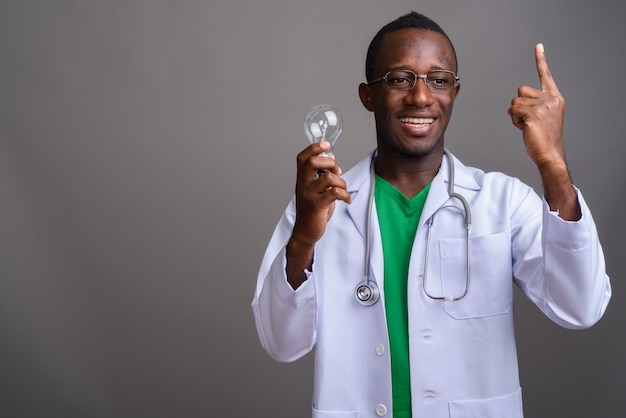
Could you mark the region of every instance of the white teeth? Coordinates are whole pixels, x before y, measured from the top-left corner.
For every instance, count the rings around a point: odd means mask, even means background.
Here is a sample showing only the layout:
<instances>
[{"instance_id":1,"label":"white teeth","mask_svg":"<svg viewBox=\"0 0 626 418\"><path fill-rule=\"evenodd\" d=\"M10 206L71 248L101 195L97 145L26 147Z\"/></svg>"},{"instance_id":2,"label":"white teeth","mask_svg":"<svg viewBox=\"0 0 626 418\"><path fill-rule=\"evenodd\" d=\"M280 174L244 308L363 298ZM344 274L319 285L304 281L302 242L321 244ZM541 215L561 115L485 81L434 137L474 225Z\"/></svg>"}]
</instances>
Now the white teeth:
<instances>
[{"instance_id":1,"label":"white teeth","mask_svg":"<svg viewBox=\"0 0 626 418\"><path fill-rule=\"evenodd\" d=\"M418 124L429 124L433 123L434 119L432 118L400 118L401 123Z\"/></svg>"}]
</instances>

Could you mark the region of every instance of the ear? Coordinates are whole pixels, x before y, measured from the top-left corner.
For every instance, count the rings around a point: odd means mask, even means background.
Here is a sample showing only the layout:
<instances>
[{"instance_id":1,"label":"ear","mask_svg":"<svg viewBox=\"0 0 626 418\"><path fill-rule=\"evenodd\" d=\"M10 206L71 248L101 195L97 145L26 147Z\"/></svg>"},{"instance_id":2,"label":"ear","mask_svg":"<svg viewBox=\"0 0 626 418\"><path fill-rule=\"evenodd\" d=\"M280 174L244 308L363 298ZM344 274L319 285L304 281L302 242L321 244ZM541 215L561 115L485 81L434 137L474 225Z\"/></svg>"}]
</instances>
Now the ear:
<instances>
[{"instance_id":1,"label":"ear","mask_svg":"<svg viewBox=\"0 0 626 418\"><path fill-rule=\"evenodd\" d=\"M371 86L365 83L361 83L359 86L359 96L361 101L364 106L368 111L373 112L374 109Z\"/></svg>"},{"instance_id":2,"label":"ear","mask_svg":"<svg viewBox=\"0 0 626 418\"><path fill-rule=\"evenodd\" d=\"M454 87L454 99L455 97L455 100L459 93L461 85L460 86L460 82L457 82Z\"/></svg>"}]
</instances>

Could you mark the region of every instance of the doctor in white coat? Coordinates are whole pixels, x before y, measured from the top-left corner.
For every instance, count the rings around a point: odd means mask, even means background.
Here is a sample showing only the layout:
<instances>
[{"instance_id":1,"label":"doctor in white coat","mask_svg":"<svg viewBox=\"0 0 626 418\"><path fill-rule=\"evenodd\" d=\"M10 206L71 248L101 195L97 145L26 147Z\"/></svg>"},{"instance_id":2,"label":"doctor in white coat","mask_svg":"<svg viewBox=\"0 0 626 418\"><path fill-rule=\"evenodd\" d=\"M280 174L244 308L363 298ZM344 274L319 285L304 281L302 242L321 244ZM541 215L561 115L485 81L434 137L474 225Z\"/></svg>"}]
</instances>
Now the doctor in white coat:
<instances>
[{"instance_id":1,"label":"doctor in white coat","mask_svg":"<svg viewBox=\"0 0 626 418\"><path fill-rule=\"evenodd\" d=\"M513 283L551 319L566 328L581 329L591 326L602 317L612 293L594 221L579 190L573 186L563 154L562 129L565 104L550 73L542 46L536 45L536 59L541 88L520 87L508 110L514 125L521 129L528 156L536 165L544 185L543 199L516 178L464 166L457 158L444 151L444 135L459 88L455 50L441 27L426 17L413 12L383 27L371 43L366 64L367 83L360 84L359 93L364 106L376 116L377 149L343 175L335 159L318 155L329 149L329 143L312 144L299 154L295 196L279 222L262 261L252 306L261 344L273 359L292 362L315 348L315 377L312 417L485 417L518 418L523 416L513 321ZM395 260L381 233L381 203L372 191L382 180L410 200L422 193L425 198L407 259ZM388 300L385 263L406 264L405 305ZM389 313L399 311L408 319L402 329L409 361L392 367L399 333ZM356 289L365 278L381 295L375 303L359 301Z\"/></svg>"}]
</instances>

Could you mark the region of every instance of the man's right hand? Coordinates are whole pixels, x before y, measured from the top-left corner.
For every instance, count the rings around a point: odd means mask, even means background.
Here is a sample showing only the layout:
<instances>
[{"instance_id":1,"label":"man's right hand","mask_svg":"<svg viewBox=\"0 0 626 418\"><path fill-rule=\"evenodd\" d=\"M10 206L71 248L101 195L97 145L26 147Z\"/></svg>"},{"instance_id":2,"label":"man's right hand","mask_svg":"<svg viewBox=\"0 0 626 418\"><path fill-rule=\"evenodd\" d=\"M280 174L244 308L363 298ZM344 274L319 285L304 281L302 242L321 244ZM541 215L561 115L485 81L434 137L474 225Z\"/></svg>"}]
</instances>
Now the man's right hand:
<instances>
[{"instance_id":1,"label":"man's right hand","mask_svg":"<svg viewBox=\"0 0 626 418\"><path fill-rule=\"evenodd\" d=\"M295 290L306 278L304 270L311 268L315 243L323 236L327 224L333 213L336 200L341 200L347 203L351 203L351 196L347 190L345 181L340 177L342 171L333 156L320 156L324 152L329 151L330 145L327 141L310 145L297 155L297 177L295 194L296 198L296 219L291 238L287 246L287 279Z\"/></svg>"}]
</instances>

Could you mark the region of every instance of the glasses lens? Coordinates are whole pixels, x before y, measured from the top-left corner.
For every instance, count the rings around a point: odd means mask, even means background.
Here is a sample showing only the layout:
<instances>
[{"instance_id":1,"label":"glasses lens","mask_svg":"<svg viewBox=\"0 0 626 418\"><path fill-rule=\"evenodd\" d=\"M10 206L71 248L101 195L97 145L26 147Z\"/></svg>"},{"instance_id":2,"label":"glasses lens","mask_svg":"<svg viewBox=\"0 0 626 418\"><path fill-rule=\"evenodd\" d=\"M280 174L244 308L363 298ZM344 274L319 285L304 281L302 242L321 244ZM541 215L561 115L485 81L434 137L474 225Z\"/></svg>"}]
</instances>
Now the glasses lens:
<instances>
[{"instance_id":1,"label":"glasses lens","mask_svg":"<svg viewBox=\"0 0 626 418\"><path fill-rule=\"evenodd\" d=\"M416 80L416 75L411 72L403 71L390 71L385 78L387 85L390 89L399 90L409 90L413 88L415 84Z\"/></svg>"},{"instance_id":2,"label":"glasses lens","mask_svg":"<svg viewBox=\"0 0 626 418\"><path fill-rule=\"evenodd\" d=\"M444 71L433 71L428 73L426 78L427 84L430 88L440 90L444 90L451 89L455 82L455 76L452 72Z\"/></svg>"}]
</instances>

